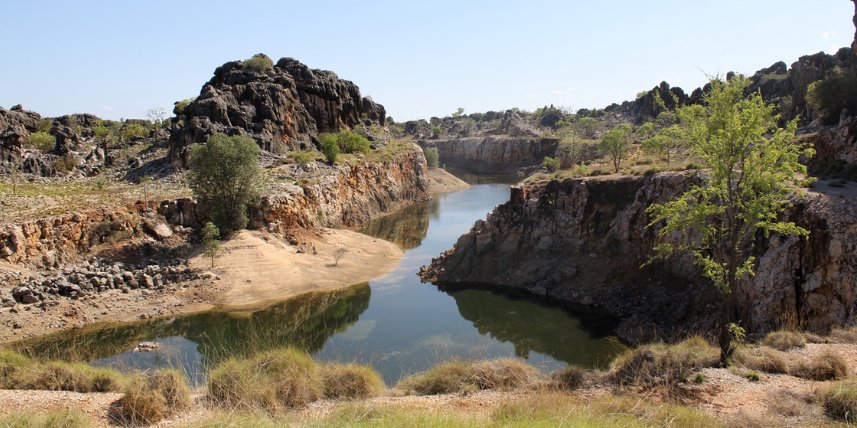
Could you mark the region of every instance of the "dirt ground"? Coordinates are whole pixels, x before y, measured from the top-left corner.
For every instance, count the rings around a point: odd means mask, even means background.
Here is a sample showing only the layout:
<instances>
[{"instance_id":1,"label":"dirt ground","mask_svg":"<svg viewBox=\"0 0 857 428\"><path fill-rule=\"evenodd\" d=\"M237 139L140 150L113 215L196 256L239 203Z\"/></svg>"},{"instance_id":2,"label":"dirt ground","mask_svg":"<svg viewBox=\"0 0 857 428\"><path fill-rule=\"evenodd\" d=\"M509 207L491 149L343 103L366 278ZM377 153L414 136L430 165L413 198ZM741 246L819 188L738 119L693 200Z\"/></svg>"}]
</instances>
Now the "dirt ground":
<instances>
[{"instance_id":1,"label":"dirt ground","mask_svg":"<svg viewBox=\"0 0 857 428\"><path fill-rule=\"evenodd\" d=\"M441 168L435 168L433 169L429 169L427 176L429 183L429 191L432 195L464 189L470 187L470 185L452 174Z\"/></svg>"}]
</instances>

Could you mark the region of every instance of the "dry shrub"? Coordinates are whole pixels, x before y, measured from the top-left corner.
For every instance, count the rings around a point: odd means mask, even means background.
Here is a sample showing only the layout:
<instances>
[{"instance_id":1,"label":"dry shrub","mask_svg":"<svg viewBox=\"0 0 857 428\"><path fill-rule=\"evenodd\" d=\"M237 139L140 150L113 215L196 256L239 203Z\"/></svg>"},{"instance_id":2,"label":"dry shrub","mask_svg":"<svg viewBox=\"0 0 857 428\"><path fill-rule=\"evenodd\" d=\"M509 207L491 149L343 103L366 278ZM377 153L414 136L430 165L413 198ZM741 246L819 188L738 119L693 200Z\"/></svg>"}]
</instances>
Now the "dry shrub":
<instances>
[{"instance_id":1,"label":"dry shrub","mask_svg":"<svg viewBox=\"0 0 857 428\"><path fill-rule=\"evenodd\" d=\"M12 351L4 350L0 350L0 389L22 389L24 385L25 372L32 366L33 362L27 357Z\"/></svg>"},{"instance_id":2,"label":"dry shrub","mask_svg":"<svg viewBox=\"0 0 857 428\"><path fill-rule=\"evenodd\" d=\"M86 392L102 392L119 391L121 382L121 375L114 370L102 368L94 368L83 363L51 362L32 365L24 377L20 389Z\"/></svg>"},{"instance_id":3,"label":"dry shrub","mask_svg":"<svg viewBox=\"0 0 857 428\"><path fill-rule=\"evenodd\" d=\"M734 361L739 364L749 369L770 373L784 374L789 372L789 367L784 355L782 352L766 347L741 347L734 353Z\"/></svg>"},{"instance_id":4,"label":"dry shrub","mask_svg":"<svg viewBox=\"0 0 857 428\"><path fill-rule=\"evenodd\" d=\"M385 385L378 373L370 366L355 364L328 364L323 367L321 376L324 388L324 396L327 398L364 398L378 396L384 390Z\"/></svg>"},{"instance_id":5,"label":"dry shrub","mask_svg":"<svg viewBox=\"0 0 857 428\"><path fill-rule=\"evenodd\" d=\"M792 370L792 374L802 378L821 381L826 380L837 380L846 378L849 372L847 364L845 360L840 354L828 351L812 358L807 362L801 362L797 367Z\"/></svg>"},{"instance_id":6,"label":"dry shrub","mask_svg":"<svg viewBox=\"0 0 857 428\"><path fill-rule=\"evenodd\" d=\"M441 364L425 372L413 376L402 381L398 387L423 395L468 392L466 391L505 388L515 388L527 384L537 373L536 369L525 362L517 359L499 359L475 363L455 361Z\"/></svg>"},{"instance_id":7,"label":"dry shrub","mask_svg":"<svg viewBox=\"0 0 857 428\"><path fill-rule=\"evenodd\" d=\"M209 373L209 395L214 402L221 407L250 409L257 408L272 412L287 408L305 405L322 397L323 387L320 371L317 363L306 353L290 348L285 348L264 353L249 359L231 359L219 365Z\"/></svg>"},{"instance_id":8,"label":"dry shrub","mask_svg":"<svg viewBox=\"0 0 857 428\"><path fill-rule=\"evenodd\" d=\"M804 347L806 343L805 337L799 332L787 330L780 330L769 333L762 341L762 344L779 350L784 351L797 347Z\"/></svg>"},{"instance_id":9,"label":"dry shrub","mask_svg":"<svg viewBox=\"0 0 857 428\"><path fill-rule=\"evenodd\" d=\"M800 395L787 389L777 389L768 393L766 400L769 408L774 412L780 415L788 417L794 417L811 414L812 412L812 397L807 395Z\"/></svg>"},{"instance_id":10,"label":"dry shrub","mask_svg":"<svg viewBox=\"0 0 857 428\"><path fill-rule=\"evenodd\" d=\"M821 400L826 413L833 419L850 423L857 422L857 382L850 380L838 382L828 387L822 394Z\"/></svg>"},{"instance_id":11,"label":"dry shrub","mask_svg":"<svg viewBox=\"0 0 857 428\"><path fill-rule=\"evenodd\" d=\"M132 424L150 424L155 423L176 412L188 408L191 404L190 391L186 379L183 374L176 370L170 369L165 369L135 375L130 378L124 390L124 396L119 402L116 410L121 420Z\"/></svg>"},{"instance_id":12,"label":"dry shrub","mask_svg":"<svg viewBox=\"0 0 857 428\"><path fill-rule=\"evenodd\" d=\"M610 380L620 386L636 386L646 388L664 388L668 395L673 395L679 393L681 384L685 384L693 370L700 368L717 366L719 362L719 350L700 337L695 336L673 345L657 344L643 346L627 352L614 360L609 376Z\"/></svg>"},{"instance_id":13,"label":"dry shrub","mask_svg":"<svg viewBox=\"0 0 857 428\"><path fill-rule=\"evenodd\" d=\"M807 343L818 344L825 343L829 343L829 340L823 337L813 333L809 332L804 332L803 335L806 340Z\"/></svg>"},{"instance_id":14,"label":"dry shrub","mask_svg":"<svg viewBox=\"0 0 857 428\"><path fill-rule=\"evenodd\" d=\"M553 385L559 389L571 391L577 389L585 382L586 372L584 369L574 366L569 366L563 369L557 370L551 373L551 378Z\"/></svg>"}]
</instances>

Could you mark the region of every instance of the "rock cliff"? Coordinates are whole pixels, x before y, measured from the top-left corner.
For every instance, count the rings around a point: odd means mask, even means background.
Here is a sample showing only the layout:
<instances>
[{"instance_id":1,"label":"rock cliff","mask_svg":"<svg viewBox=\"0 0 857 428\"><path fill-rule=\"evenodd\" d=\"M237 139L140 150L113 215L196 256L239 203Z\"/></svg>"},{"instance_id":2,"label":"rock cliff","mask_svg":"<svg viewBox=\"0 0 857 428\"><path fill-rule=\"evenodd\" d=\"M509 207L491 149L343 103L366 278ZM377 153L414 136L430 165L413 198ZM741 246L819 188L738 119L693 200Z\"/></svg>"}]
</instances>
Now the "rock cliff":
<instances>
[{"instance_id":1,"label":"rock cliff","mask_svg":"<svg viewBox=\"0 0 857 428\"><path fill-rule=\"evenodd\" d=\"M270 188L257 206L250 208L251 228L265 228L271 232L284 233L293 228L342 227L356 228L366 223L371 217L391 211L413 201L427 198L426 165L421 150L413 144L410 149L399 153L392 161L331 166L316 164L317 170L305 172L313 178L301 185L285 184ZM105 208L12 224L0 224L0 260L42 266L55 266L74 261L109 237L129 238L135 231L143 230L157 237L157 226L141 221L140 214L145 210L141 203L133 206L109 209ZM203 219L195 201L188 199L162 201L157 211L169 224L196 227Z\"/></svg>"},{"instance_id":2,"label":"rock cliff","mask_svg":"<svg viewBox=\"0 0 857 428\"><path fill-rule=\"evenodd\" d=\"M630 341L641 341L710 329L716 320L719 302L711 286L704 281L686 256L641 268L656 238L655 232L645 227L649 221L644 208L655 202L664 202L685 190L695 178L688 173L663 173L648 177L604 177L542 182L512 189L511 200L495 209L485 221L480 221L449 250L423 270L423 278L447 286L485 284L523 289L567 302L592 305L622 319L617 332ZM788 217L813 231L808 239L771 237L760 254L756 277L746 280L737 292L742 320L752 333L760 333L784 325L796 325L819 332L836 324L853 323L857 304L857 261L853 257L857 235L857 201L815 192L796 197Z\"/></svg>"},{"instance_id":3,"label":"rock cliff","mask_svg":"<svg viewBox=\"0 0 857 428\"><path fill-rule=\"evenodd\" d=\"M434 147L438 149L440 162L448 166L465 169L470 172L479 173L514 173L517 169L541 164L545 156L554 156L558 146L558 140L547 138L519 138L499 136L481 136L450 139L446 140L428 140L420 141L420 145L424 148Z\"/></svg>"},{"instance_id":4,"label":"rock cliff","mask_svg":"<svg viewBox=\"0 0 857 428\"><path fill-rule=\"evenodd\" d=\"M204 85L198 97L179 113L170 140L170 159L174 166L186 166L190 145L204 142L215 133L225 133L231 135L248 135L254 138L263 150L274 153L314 146L318 133L339 131L344 128L351 128L362 121L385 124L386 114L384 107L361 95L358 87L350 81L341 79L332 71L314 70L292 58L282 58L272 68L262 71L245 66L243 61L228 62L217 68L212 79Z\"/></svg>"}]
</instances>

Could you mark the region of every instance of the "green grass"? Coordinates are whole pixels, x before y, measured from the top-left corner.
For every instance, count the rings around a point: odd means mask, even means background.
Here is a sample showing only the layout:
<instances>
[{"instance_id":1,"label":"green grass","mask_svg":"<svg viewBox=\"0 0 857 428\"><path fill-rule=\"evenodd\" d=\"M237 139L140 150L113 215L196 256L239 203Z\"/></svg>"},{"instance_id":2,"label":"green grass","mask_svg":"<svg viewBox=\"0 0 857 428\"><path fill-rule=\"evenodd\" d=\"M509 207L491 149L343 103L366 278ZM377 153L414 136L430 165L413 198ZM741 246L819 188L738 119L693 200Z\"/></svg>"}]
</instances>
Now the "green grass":
<instances>
[{"instance_id":1,"label":"green grass","mask_svg":"<svg viewBox=\"0 0 857 428\"><path fill-rule=\"evenodd\" d=\"M73 410L60 410L57 411L41 413L31 412L26 412L0 417L0 427L9 428L82 428L94 426L94 421L87 415L79 411Z\"/></svg>"},{"instance_id":2,"label":"green grass","mask_svg":"<svg viewBox=\"0 0 857 428\"><path fill-rule=\"evenodd\" d=\"M327 364L322 369L321 374L324 392L323 393L325 398L346 398L350 399L374 397L379 395L385 390L385 385L379 374L370 366L357 364Z\"/></svg>"},{"instance_id":3,"label":"green grass","mask_svg":"<svg viewBox=\"0 0 857 428\"><path fill-rule=\"evenodd\" d=\"M848 380L835 383L824 390L821 396L821 402L825 410L826 414L835 420L848 423L853 423L857 422L857 383L853 380Z\"/></svg>"},{"instance_id":4,"label":"green grass","mask_svg":"<svg viewBox=\"0 0 857 428\"><path fill-rule=\"evenodd\" d=\"M73 391L78 392L102 392L119 391L124 380L123 376L115 370L103 368L95 368L83 363L74 363L58 361L51 361L41 362L8 350L0 350L0 389Z\"/></svg>"}]
</instances>

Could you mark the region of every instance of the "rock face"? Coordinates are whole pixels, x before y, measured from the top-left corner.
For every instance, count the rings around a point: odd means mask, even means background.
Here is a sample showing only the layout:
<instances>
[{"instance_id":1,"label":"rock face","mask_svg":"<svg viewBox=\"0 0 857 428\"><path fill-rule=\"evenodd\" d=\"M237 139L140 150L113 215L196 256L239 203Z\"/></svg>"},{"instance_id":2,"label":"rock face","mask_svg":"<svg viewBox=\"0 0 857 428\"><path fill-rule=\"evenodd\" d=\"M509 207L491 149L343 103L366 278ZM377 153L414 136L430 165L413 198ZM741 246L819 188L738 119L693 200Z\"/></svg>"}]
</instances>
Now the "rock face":
<instances>
[{"instance_id":1,"label":"rock face","mask_svg":"<svg viewBox=\"0 0 857 428\"><path fill-rule=\"evenodd\" d=\"M170 161L177 166L186 166L189 148L194 144L205 142L213 133L225 133L229 135L247 135L253 137L263 150L276 153L314 146L318 133L333 132L352 127L363 121L385 124L386 114L384 107L361 95L358 87L350 81L341 79L332 71L314 70L291 58L283 58L271 69L261 72L246 68L242 61L229 62L217 68L212 79L204 85L198 97L185 108L170 138Z\"/></svg>"},{"instance_id":2,"label":"rock face","mask_svg":"<svg viewBox=\"0 0 857 428\"><path fill-rule=\"evenodd\" d=\"M554 156L559 143L557 139L541 138L519 138L496 136L459 138L446 140L432 140L420 141L420 145L424 148L434 147L438 149L440 163L478 173L514 173L517 169L541 164L545 156Z\"/></svg>"},{"instance_id":3,"label":"rock face","mask_svg":"<svg viewBox=\"0 0 857 428\"><path fill-rule=\"evenodd\" d=\"M0 163L15 163L19 162L23 154L23 145L31 132L37 131L39 127L41 119L40 115L34 112L23 110L22 105L15 105L10 110L6 110L0 107Z\"/></svg>"},{"instance_id":4,"label":"rock face","mask_svg":"<svg viewBox=\"0 0 857 428\"><path fill-rule=\"evenodd\" d=\"M716 322L720 302L711 285L706 283L686 255L642 268L656 239L655 231L647 228L648 218L644 209L652 203L666 201L686 190L695 178L687 173L662 173L650 177L592 178L544 182L513 189L510 201L495 210L422 272L424 278L445 285L487 284L517 288L569 302L592 305L622 319L618 333L634 342L694 331L705 332ZM857 305L857 240L857 201L812 192L795 198L795 205L788 213L792 220L812 231L809 239L771 237L758 257L757 275L741 284L737 293L743 323L755 335L785 325L795 325L819 332L833 325L853 322Z\"/></svg>"}]
</instances>

